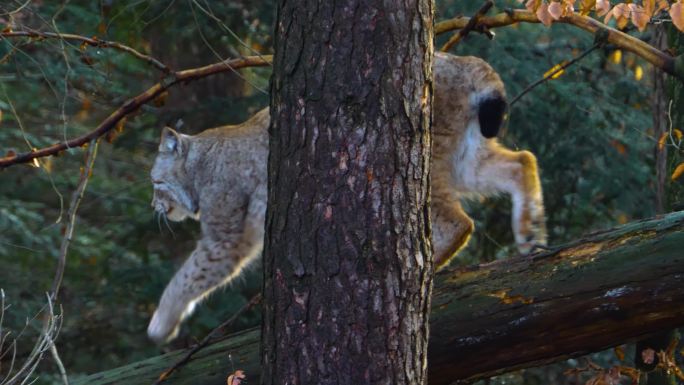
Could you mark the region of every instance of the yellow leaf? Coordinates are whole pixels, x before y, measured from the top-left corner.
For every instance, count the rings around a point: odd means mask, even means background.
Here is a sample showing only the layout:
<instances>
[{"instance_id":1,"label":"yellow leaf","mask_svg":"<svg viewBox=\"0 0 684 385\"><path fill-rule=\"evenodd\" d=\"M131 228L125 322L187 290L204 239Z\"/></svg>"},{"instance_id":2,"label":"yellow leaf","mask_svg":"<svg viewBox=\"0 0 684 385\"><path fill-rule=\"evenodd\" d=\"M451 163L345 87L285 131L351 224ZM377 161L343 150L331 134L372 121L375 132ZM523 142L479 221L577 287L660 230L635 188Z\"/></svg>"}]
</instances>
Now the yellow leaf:
<instances>
[{"instance_id":1,"label":"yellow leaf","mask_svg":"<svg viewBox=\"0 0 684 385\"><path fill-rule=\"evenodd\" d=\"M541 0L529 0L525 3L525 7L531 12L536 12L538 8L539 8L541 4Z\"/></svg>"},{"instance_id":2,"label":"yellow leaf","mask_svg":"<svg viewBox=\"0 0 684 385\"><path fill-rule=\"evenodd\" d=\"M596 6L596 0L583 0L581 1L580 10L580 14L585 16L589 14L592 9Z\"/></svg>"},{"instance_id":3,"label":"yellow leaf","mask_svg":"<svg viewBox=\"0 0 684 385\"><path fill-rule=\"evenodd\" d=\"M634 70L634 76L635 80L639 81L642 79L643 75L643 68L639 65L637 65Z\"/></svg>"},{"instance_id":4,"label":"yellow leaf","mask_svg":"<svg viewBox=\"0 0 684 385\"><path fill-rule=\"evenodd\" d=\"M683 5L681 2L676 2L670 6L669 14L670 14L673 23L678 30L684 31L684 10L682 9Z\"/></svg>"},{"instance_id":5,"label":"yellow leaf","mask_svg":"<svg viewBox=\"0 0 684 385\"><path fill-rule=\"evenodd\" d=\"M31 164L32 166L36 168L40 168L40 164L37 158L34 158Z\"/></svg>"},{"instance_id":6,"label":"yellow leaf","mask_svg":"<svg viewBox=\"0 0 684 385\"><path fill-rule=\"evenodd\" d=\"M622 59L622 51L618 49L617 48L611 55L610 60L615 64L620 64L620 63Z\"/></svg>"},{"instance_id":7,"label":"yellow leaf","mask_svg":"<svg viewBox=\"0 0 684 385\"><path fill-rule=\"evenodd\" d=\"M47 157L43 162L43 166L44 170L48 173L51 173L53 169L53 157Z\"/></svg>"},{"instance_id":8,"label":"yellow leaf","mask_svg":"<svg viewBox=\"0 0 684 385\"><path fill-rule=\"evenodd\" d=\"M617 220L618 224L624 224L628 222L629 222L629 218L626 214L622 213L618 215Z\"/></svg>"},{"instance_id":9,"label":"yellow leaf","mask_svg":"<svg viewBox=\"0 0 684 385\"><path fill-rule=\"evenodd\" d=\"M565 70L564 70L563 66L567 64L567 61L564 61L560 63L555 65L550 69L545 72L543 76L545 78L556 79L563 75Z\"/></svg>"},{"instance_id":10,"label":"yellow leaf","mask_svg":"<svg viewBox=\"0 0 684 385\"><path fill-rule=\"evenodd\" d=\"M675 169L671 177L671 180L674 181L679 178L683 173L684 175L684 163L680 163Z\"/></svg>"},{"instance_id":11,"label":"yellow leaf","mask_svg":"<svg viewBox=\"0 0 684 385\"><path fill-rule=\"evenodd\" d=\"M681 130L677 129L673 129L673 133L677 140L681 141L684 135L683 134Z\"/></svg>"},{"instance_id":12,"label":"yellow leaf","mask_svg":"<svg viewBox=\"0 0 684 385\"><path fill-rule=\"evenodd\" d=\"M165 105L168 97L169 93L168 91L163 92L153 99L152 104L156 107L161 107Z\"/></svg>"},{"instance_id":13,"label":"yellow leaf","mask_svg":"<svg viewBox=\"0 0 684 385\"><path fill-rule=\"evenodd\" d=\"M664 149L669 133L667 132L663 132L660 137L658 141L657 147L659 151L662 151Z\"/></svg>"},{"instance_id":14,"label":"yellow leaf","mask_svg":"<svg viewBox=\"0 0 684 385\"><path fill-rule=\"evenodd\" d=\"M647 13L649 17L653 15L653 11L655 10L655 0L642 0L642 4L646 13Z\"/></svg>"},{"instance_id":15,"label":"yellow leaf","mask_svg":"<svg viewBox=\"0 0 684 385\"><path fill-rule=\"evenodd\" d=\"M125 125L127 121L127 117L123 117L122 119L118 121L115 127L116 131L119 133L123 132Z\"/></svg>"}]
</instances>

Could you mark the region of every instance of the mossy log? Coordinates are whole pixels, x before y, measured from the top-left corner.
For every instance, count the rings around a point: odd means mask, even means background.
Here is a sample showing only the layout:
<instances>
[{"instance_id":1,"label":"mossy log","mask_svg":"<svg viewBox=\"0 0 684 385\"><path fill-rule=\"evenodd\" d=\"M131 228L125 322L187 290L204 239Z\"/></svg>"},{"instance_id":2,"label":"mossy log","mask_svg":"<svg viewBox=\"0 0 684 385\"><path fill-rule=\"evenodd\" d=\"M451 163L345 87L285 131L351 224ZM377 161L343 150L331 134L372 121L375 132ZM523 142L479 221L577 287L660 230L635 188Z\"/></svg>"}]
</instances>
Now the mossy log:
<instances>
[{"instance_id":1,"label":"mossy log","mask_svg":"<svg viewBox=\"0 0 684 385\"><path fill-rule=\"evenodd\" d=\"M684 211L653 219L631 223L616 229L593 234L571 243L525 258L515 258L464 269L448 268L437 274L432 305L429 365L430 385L448 384L461 380L474 380L516 369L535 366L604 349L660 331L684 325ZM171 375L165 384L224 384L228 374L235 369L244 370L251 382L257 383L259 374L259 329L252 329L226 337L197 353L190 362ZM149 385L184 354L178 351L89 376L72 383L100 385L108 384Z\"/></svg>"}]
</instances>

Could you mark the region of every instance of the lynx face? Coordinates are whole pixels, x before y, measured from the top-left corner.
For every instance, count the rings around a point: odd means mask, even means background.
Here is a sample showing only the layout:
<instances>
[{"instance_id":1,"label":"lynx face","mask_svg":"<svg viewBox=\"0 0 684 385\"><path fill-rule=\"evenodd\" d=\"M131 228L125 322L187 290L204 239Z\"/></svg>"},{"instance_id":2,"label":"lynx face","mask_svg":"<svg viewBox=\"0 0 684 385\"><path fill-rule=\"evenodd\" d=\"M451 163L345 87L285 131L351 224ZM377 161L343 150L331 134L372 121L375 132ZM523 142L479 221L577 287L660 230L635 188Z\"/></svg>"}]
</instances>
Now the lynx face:
<instances>
[{"instance_id":1,"label":"lynx face","mask_svg":"<svg viewBox=\"0 0 684 385\"><path fill-rule=\"evenodd\" d=\"M154 189L153 194L152 207L160 214L173 221L181 221L188 217L199 220L199 208L197 202L192 196L190 186L187 186L187 182L190 178L185 168L185 155L189 144L183 136L166 127L163 132L158 154L151 172L151 177Z\"/></svg>"}]
</instances>

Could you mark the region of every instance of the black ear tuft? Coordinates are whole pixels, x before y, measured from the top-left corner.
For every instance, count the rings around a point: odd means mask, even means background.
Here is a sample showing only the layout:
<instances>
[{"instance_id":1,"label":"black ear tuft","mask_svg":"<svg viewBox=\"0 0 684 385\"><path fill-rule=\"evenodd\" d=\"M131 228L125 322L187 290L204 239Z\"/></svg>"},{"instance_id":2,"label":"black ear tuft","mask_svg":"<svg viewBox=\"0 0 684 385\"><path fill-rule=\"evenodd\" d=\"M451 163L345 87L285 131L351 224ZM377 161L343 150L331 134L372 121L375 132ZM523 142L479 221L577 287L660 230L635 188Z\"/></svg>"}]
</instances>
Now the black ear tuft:
<instances>
[{"instance_id":1,"label":"black ear tuft","mask_svg":"<svg viewBox=\"0 0 684 385\"><path fill-rule=\"evenodd\" d=\"M487 138L492 138L496 136L503 123L507 108L507 101L501 96L496 96L494 97L485 99L480 102L478 106L478 117L482 135Z\"/></svg>"}]
</instances>

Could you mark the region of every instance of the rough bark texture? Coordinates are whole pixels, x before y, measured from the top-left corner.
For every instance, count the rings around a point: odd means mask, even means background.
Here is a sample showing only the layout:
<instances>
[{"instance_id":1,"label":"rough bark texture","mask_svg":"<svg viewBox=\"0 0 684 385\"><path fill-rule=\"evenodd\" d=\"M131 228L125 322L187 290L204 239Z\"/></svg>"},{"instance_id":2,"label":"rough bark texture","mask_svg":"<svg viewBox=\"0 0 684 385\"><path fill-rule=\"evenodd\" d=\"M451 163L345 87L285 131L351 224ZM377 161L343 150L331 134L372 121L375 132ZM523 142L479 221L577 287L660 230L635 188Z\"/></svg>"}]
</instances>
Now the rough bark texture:
<instances>
[{"instance_id":1,"label":"rough bark texture","mask_svg":"<svg viewBox=\"0 0 684 385\"><path fill-rule=\"evenodd\" d=\"M377 0L280 0L277 6L274 70L271 82L271 112L268 205L264 257L264 296L262 336L263 384L423 384L426 378L429 303L433 274L429 241L428 176L430 156L431 81L433 21L431 0L392 2Z\"/></svg>"},{"instance_id":2,"label":"rough bark texture","mask_svg":"<svg viewBox=\"0 0 684 385\"><path fill-rule=\"evenodd\" d=\"M487 377L514 369L535 366L608 348L655 333L684 325L684 252L684 211L657 219L629 224L616 230L597 234L528 259L511 259L467 269L446 269L436 275L432 308L429 359L429 384L448 384L460 379ZM254 329L233 335L199 353L189 364L172 375L166 383L171 385L200 384L216 385L225 384L226 375L237 369L244 369L252 383L259 380L259 331ZM72 383L98 385L111 384L148 385L180 357L182 352L176 352L91 376Z\"/></svg>"}]
</instances>

